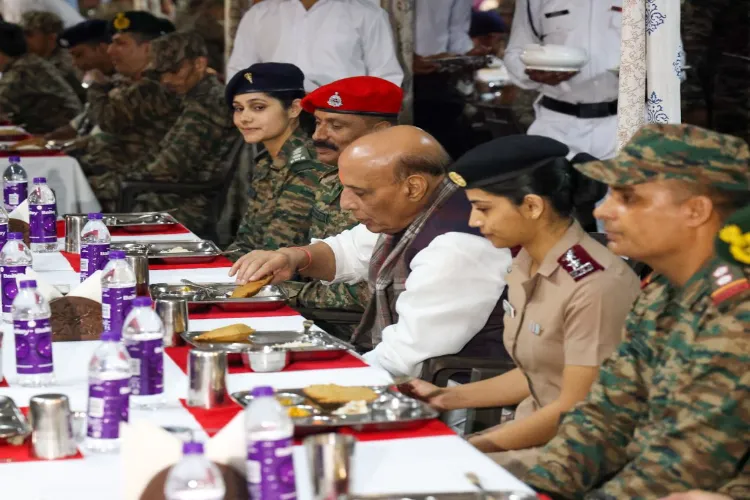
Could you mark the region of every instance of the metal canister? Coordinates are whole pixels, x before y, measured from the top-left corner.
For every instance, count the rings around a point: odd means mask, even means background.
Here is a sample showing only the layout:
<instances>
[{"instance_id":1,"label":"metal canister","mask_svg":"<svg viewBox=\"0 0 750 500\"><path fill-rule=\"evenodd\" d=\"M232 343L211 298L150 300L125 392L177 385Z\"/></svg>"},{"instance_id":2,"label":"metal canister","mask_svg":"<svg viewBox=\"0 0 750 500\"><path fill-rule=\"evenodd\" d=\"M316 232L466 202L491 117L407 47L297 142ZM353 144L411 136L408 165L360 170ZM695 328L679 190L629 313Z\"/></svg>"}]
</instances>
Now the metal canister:
<instances>
[{"instance_id":1,"label":"metal canister","mask_svg":"<svg viewBox=\"0 0 750 500\"><path fill-rule=\"evenodd\" d=\"M69 456L76 453L76 445L72 425L72 417L67 396L60 394L43 394L31 397L29 408L29 418L32 429L32 448L34 455L39 458L52 460Z\"/></svg>"},{"instance_id":2,"label":"metal canister","mask_svg":"<svg viewBox=\"0 0 750 500\"><path fill-rule=\"evenodd\" d=\"M137 296L149 296L149 267L147 255L138 253L127 253L126 260L133 270L136 278L136 292Z\"/></svg>"},{"instance_id":3,"label":"metal canister","mask_svg":"<svg viewBox=\"0 0 750 500\"><path fill-rule=\"evenodd\" d=\"M209 409L222 406L230 402L226 384L227 362L226 353L222 352L195 349L191 349L188 358L188 373L189 385L187 402L188 406Z\"/></svg>"},{"instance_id":4,"label":"metal canister","mask_svg":"<svg viewBox=\"0 0 750 500\"><path fill-rule=\"evenodd\" d=\"M64 214L65 226L65 251L71 253L80 254L80 239L82 230L88 219L87 214Z\"/></svg>"},{"instance_id":5,"label":"metal canister","mask_svg":"<svg viewBox=\"0 0 750 500\"><path fill-rule=\"evenodd\" d=\"M183 343L180 334L188 331L188 305L186 299L178 298L169 298L163 297L157 298L154 302L154 309L163 322L165 330L164 345L168 347L180 345Z\"/></svg>"}]
</instances>

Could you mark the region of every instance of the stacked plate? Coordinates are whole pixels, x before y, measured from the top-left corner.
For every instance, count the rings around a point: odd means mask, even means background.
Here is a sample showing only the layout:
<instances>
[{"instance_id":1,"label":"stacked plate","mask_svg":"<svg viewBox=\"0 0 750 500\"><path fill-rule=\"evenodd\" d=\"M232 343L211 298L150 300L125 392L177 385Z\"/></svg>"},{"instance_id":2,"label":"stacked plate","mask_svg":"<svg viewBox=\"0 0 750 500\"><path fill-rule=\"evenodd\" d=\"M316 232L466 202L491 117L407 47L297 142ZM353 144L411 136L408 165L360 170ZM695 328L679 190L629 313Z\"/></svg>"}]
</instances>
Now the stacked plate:
<instances>
[{"instance_id":1,"label":"stacked plate","mask_svg":"<svg viewBox=\"0 0 750 500\"><path fill-rule=\"evenodd\" d=\"M567 72L578 72L588 61L588 56L585 50L580 48L558 45L547 45L531 44L526 46L520 57L521 61L526 65L527 69L542 71Z\"/></svg>"}]
</instances>

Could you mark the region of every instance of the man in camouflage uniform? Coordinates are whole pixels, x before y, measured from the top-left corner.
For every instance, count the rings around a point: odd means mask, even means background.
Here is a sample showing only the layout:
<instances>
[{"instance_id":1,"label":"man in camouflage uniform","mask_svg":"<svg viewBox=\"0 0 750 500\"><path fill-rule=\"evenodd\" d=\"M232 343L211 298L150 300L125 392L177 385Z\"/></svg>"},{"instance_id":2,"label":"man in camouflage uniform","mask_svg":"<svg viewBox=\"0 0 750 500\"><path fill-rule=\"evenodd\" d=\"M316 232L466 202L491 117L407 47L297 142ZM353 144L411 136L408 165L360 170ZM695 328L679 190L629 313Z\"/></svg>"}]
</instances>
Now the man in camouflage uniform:
<instances>
[{"instance_id":1,"label":"man in camouflage uniform","mask_svg":"<svg viewBox=\"0 0 750 500\"><path fill-rule=\"evenodd\" d=\"M203 183L212 182L221 178L231 146L240 139L224 100L224 88L213 74L208 73L206 46L199 34L192 33L172 33L154 40L151 47L152 59L150 69L159 74L162 85L182 98L181 114L172 127L162 140L158 149L150 152L133 163L124 164L118 169L119 179L126 181L141 181ZM209 200L204 194L197 194L188 198L172 194L145 193L136 198L136 211L156 211L177 208L176 217L195 233L202 234L208 230Z\"/></svg>"},{"instance_id":2,"label":"man in camouflage uniform","mask_svg":"<svg viewBox=\"0 0 750 500\"><path fill-rule=\"evenodd\" d=\"M3 76L0 80L0 115L4 115L14 123L22 126L31 133L36 134L47 133L68 122L81 111L82 105L72 88L68 85L52 64L33 54L28 53L23 31L19 26L0 21L0 72Z\"/></svg>"},{"instance_id":3,"label":"man in camouflage uniform","mask_svg":"<svg viewBox=\"0 0 750 500\"><path fill-rule=\"evenodd\" d=\"M108 52L118 73L117 77L109 79L100 72L93 71L94 79L88 90L89 114L103 132L78 141L75 147L69 153L78 159L105 211L114 211L120 190L118 173L126 165L131 165L150 154L156 154L162 146L161 141L172 128L181 112L181 103L178 96L168 91L146 70L150 60L150 41L175 30L171 23L145 12L132 11L119 13L109 24L112 40Z\"/></svg>"},{"instance_id":4,"label":"man in camouflage uniform","mask_svg":"<svg viewBox=\"0 0 750 500\"><path fill-rule=\"evenodd\" d=\"M71 87L82 102L86 101L86 93L84 88L81 84L81 73L75 69L70 54L58 46L58 39L63 30L63 22L57 15L51 12L37 11L31 11L23 14L21 23L26 39L28 51L51 62Z\"/></svg>"},{"instance_id":5,"label":"man in camouflage uniform","mask_svg":"<svg viewBox=\"0 0 750 500\"><path fill-rule=\"evenodd\" d=\"M750 152L744 140L687 125L650 125L640 130L613 160L574 165L587 176L611 185L610 195L595 214L605 223L612 251L649 264L656 273L644 287L626 321L624 340L614 355L606 360L588 398L565 416L556 435L542 451L537 464L523 479L533 487L559 498L619 499L624 498L656 498L695 488L716 491L735 481L747 458L750 427L750 289L743 273L714 257L714 239L728 213L750 202Z\"/></svg>"},{"instance_id":6,"label":"man in camouflage uniform","mask_svg":"<svg viewBox=\"0 0 750 500\"><path fill-rule=\"evenodd\" d=\"M318 88L303 99L302 105L305 110L315 115L317 124L313 139L319 159L330 167L321 180L315 203L308 241L337 234L356 225L356 220L350 212L340 209L340 199L343 188L338 175L338 157L344 149L358 138L396 123L402 100L402 90L396 85L377 77L362 76L343 79ZM344 283L328 286L316 280L311 282L287 282L282 285L295 306L313 309L329 309L362 312L369 299L369 291L366 284L349 285ZM333 333L349 339L355 325ZM341 106L332 106L329 101L337 105L340 100ZM339 99L331 101L334 95Z\"/></svg>"},{"instance_id":7,"label":"man in camouflage uniform","mask_svg":"<svg viewBox=\"0 0 750 500\"><path fill-rule=\"evenodd\" d=\"M747 35L750 30L750 0L684 0L681 13L681 30L686 59L686 78L681 87L683 122L704 126L720 132L737 136L750 142L750 40Z\"/></svg>"}]
</instances>

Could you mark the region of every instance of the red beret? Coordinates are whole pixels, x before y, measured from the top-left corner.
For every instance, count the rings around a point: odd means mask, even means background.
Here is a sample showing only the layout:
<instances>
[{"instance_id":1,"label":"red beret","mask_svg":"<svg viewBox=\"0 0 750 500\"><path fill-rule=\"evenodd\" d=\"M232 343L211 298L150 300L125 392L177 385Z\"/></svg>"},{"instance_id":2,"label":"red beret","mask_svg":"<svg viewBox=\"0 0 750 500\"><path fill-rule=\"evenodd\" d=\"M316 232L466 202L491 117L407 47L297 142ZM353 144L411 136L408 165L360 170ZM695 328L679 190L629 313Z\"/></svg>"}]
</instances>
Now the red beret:
<instances>
[{"instance_id":1,"label":"red beret","mask_svg":"<svg viewBox=\"0 0 750 500\"><path fill-rule=\"evenodd\" d=\"M403 94L400 87L386 80L370 76L357 76L339 80L320 87L307 95L302 101L301 106L307 111L311 113L318 109L328 112L352 114L393 116L397 116L400 112Z\"/></svg>"}]
</instances>

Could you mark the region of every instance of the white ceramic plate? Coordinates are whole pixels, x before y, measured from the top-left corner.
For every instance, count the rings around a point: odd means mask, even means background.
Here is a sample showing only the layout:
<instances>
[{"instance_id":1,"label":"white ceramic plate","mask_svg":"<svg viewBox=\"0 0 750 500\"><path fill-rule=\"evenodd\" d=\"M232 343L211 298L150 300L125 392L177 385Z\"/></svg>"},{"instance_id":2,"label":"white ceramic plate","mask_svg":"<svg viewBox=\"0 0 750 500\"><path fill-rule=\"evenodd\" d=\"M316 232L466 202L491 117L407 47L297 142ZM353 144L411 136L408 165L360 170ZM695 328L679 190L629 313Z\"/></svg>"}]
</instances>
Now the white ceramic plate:
<instances>
[{"instance_id":1,"label":"white ceramic plate","mask_svg":"<svg viewBox=\"0 0 750 500\"><path fill-rule=\"evenodd\" d=\"M576 71L583 67L588 61L588 56L585 50L575 47L571 47L559 45L549 45L529 44L525 48L520 58L527 68L535 69L539 69L543 68L547 71Z\"/></svg>"},{"instance_id":2,"label":"white ceramic plate","mask_svg":"<svg viewBox=\"0 0 750 500\"><path fill-rule=\"evenodd\" d=\"M571 67L549 66L526 66L526 69L532 70L552 72L579 72L581 68L575 67Z\"/></svg>"}]
</instances>

